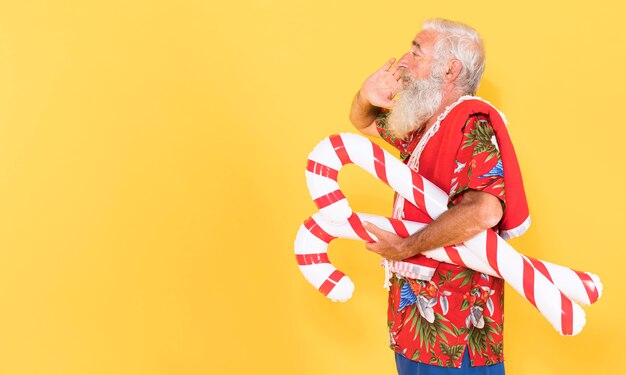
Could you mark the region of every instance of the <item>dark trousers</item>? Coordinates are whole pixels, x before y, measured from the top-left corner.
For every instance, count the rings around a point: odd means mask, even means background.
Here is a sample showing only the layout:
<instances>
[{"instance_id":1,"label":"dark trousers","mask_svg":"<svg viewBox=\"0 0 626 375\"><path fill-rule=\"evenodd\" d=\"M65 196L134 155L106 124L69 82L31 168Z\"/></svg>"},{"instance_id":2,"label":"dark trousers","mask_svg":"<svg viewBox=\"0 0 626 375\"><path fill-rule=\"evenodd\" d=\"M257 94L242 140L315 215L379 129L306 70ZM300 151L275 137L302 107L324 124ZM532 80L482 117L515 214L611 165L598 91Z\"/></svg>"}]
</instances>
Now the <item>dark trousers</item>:
<instances>
[{"instance_id":1,"label":"dark trousers","mask_svg":"<svg viewBox=\"0 0 626 375\"><path fill-rule=\"evenodd\" d=\"M504 363L500 363L487 366L479 366L473 367L470 365L469 348L465 347L465 352L463 356L461 368L453 368L436 366L417 362L408 359L398 353L395 353L396 366L399 375L504 375Z\"/></svg>"}]
</instances>

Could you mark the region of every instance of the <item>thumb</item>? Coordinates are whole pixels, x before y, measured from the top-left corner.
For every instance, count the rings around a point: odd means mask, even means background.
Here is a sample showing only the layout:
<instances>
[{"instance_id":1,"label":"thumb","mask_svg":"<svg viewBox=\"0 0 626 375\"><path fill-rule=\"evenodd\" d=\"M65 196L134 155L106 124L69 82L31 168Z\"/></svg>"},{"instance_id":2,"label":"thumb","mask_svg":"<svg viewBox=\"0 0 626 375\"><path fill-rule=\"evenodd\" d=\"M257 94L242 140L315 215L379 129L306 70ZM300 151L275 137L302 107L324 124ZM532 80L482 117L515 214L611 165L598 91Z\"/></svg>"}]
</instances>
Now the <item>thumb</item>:
<instances>
[{"instance_id":1,"label":"thumb","mask_svg":"<svg viewBox=\"0 0 626 375\"><path fill-rule=\"evenodd\" d=\"M367 222L364 222L363 226L369 233L374 235L374 238L373 238L376 242L381 238L381 234L382 230L375 225L371 223Z\"/></svg>"}]
</instances>

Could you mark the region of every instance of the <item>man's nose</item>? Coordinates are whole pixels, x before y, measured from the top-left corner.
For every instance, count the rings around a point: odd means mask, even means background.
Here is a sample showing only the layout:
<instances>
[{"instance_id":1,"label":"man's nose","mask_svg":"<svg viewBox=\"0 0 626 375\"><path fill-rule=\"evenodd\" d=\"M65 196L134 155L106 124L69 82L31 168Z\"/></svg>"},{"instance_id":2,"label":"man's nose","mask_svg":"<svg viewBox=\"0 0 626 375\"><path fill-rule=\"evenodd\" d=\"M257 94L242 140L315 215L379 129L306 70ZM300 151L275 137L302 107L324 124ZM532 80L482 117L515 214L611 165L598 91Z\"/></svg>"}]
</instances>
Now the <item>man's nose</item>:
<instances>
[{"instance_id":1,"label":"man's nose","mask_svg":"<svg viewBox=\"0 0 626 375\"><path fill-rule=\"evenodd\" d=\"M408 66L409 57L410 53L405 53L398 61L397 65L400 67L405 68L409 67Z\"/></svg>"}]
</instances>

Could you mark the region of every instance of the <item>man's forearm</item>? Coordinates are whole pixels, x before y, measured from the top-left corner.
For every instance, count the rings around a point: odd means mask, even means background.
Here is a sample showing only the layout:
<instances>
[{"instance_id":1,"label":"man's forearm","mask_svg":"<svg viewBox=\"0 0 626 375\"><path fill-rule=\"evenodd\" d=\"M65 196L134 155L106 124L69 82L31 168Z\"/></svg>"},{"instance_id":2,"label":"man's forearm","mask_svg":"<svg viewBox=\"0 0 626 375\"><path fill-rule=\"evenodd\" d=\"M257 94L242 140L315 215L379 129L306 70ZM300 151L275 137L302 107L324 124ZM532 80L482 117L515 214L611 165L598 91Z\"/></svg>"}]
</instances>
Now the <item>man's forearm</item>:
<instances>
[{"instance_id":1,"label":"man's forearm","mask_svg":"<svg viewBox=\"0 0 626 375\"><path fill-rule=\"evenodd\" d=\"M452 207L427 226L422 230L405 239L402 246L408 256L412 256L420 252L442 247L461 243L473 237L479 233L496 225L500 220L502 216L502 208L498 199L485 193L478 193L483 195L479 196L477 200L461 203ZM479 192L471 192L475 194Z\"/></svg>"},{"instance_id":2,"label":"man's forearm","mask_svg":"<svg viewBox=\"0 0 626 375\"><path fill-rule=\"evenodd\" d=\"M380 111L380 108L374 106L365 99L361 97L361 93L359 90L354 97L352 103L349 117L351 122L356 128L360 130L365 128L369 126L376 118Z\"/></svg>"}]
</instances>

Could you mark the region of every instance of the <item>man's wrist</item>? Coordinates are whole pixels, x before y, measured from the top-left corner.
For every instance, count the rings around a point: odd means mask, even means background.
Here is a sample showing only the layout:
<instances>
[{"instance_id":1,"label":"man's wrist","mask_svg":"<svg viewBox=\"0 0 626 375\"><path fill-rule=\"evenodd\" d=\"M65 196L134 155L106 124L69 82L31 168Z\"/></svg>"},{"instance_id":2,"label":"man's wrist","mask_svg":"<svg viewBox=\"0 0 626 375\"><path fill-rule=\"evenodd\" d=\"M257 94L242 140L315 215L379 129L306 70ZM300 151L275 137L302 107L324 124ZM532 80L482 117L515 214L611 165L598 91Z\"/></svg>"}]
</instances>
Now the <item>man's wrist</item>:
<instances>
[{"instance_id":1,"label":"man's wrist","mask_svg":"<svg viewBox=\"0 0 626 375\"><path fill-rule=\"evenodd\" d=\"M401 249L402 253L406 255L405 259L416 255L423 251L420 246L419 232L404 239L401 243Z\"/></svg>"},{"instance_id":2,"label":"man's wrist","mask_svg":"<svg viewBox=\"0 0 626 375\"><path fill-rule=\"evenodd\" d=\"M356 99L359 106L367 110L367 109L371 109L373 106L365 96L364 98L364 96L361 89L357 92L356 97Z\"/></svg>"}]
</instances>

